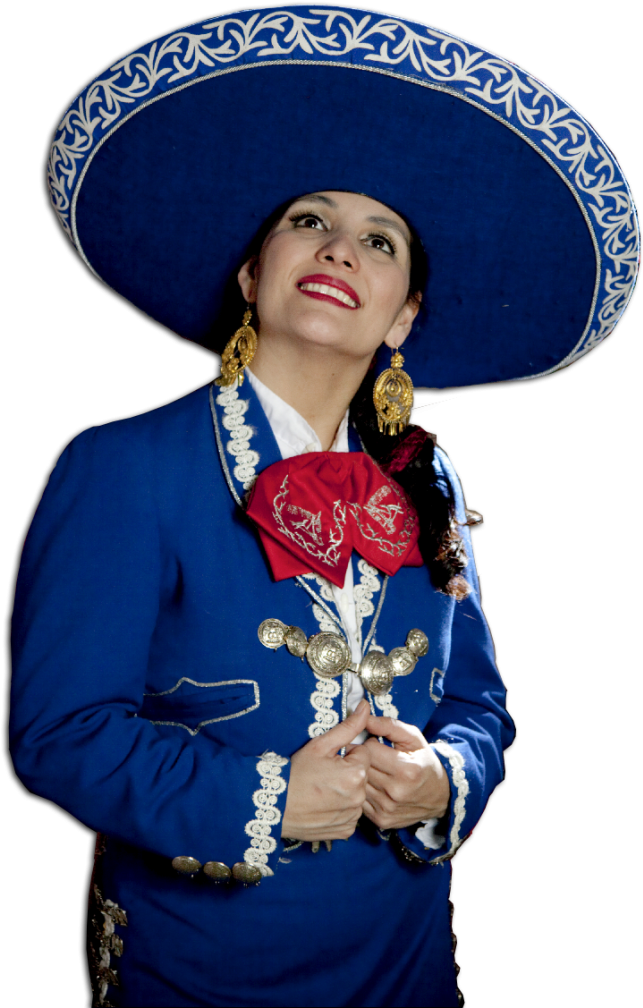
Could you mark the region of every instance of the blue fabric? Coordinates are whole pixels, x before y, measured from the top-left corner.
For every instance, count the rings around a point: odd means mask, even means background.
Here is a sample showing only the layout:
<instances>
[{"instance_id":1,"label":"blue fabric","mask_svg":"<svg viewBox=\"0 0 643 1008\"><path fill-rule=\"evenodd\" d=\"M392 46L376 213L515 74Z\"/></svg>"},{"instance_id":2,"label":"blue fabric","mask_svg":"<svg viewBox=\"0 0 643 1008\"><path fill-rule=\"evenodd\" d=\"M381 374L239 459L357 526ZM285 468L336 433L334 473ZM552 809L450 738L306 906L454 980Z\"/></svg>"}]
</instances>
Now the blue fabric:
<instances>
[{"instance_id":1,"label":"blue fabric","mask_svg":"<svg viewBox=\"0 0 643 1008\"><path fill-rule=\"evenodd\" d=\"M112 287L178 334L208 345L225 284L259 225L282 203L302 193L335 189L362 192L402 212L419 233L431 264L425 311L421 312L404 353L415 384L433 386L464 385L536 374L556 366L576 345L589 317L596 276L596 259L590 232L573 193L541 155L502 123L447 92L412 86L391 78L334 66L257 66L252 72L211 78L158 101L120 127L97 152L79 191L76 214L78 239L93 268Z\"/></svg>"},{"instance_id":2,"label":"blue fabric","mask_svg":"<svg viewBox=\"0 0 643 1008\"><path fill-rule=\"evenodd\" d=\"M450 865L441 862L474 827L494 786L502 779L502 750L513 736L471 565L469 575L477 590L461 605L432 589L426 568L403 568L389 583L374 639L387 651L403 642L411 626L426 631L431 648L410 676L395 679L392 694L400 717L464 758L466 794L449 757L439 751L452 778L451 823L444 849L426 852L410 830L399 832L402 842L430 864L404 864L391 843L366 824L349 840L313 855L309 844L285 854L278 825L269 865L274 874L255 888L218 888L203 875L181 878L169 866L177 854L234 864L251 844L245 826L256 817L253 795L260 788L259 757L268 750L287 758L308 741L316 682L309 668L282 648L274 653L261 646L256 633L260 621L274 616L311 634L320 630L310 597L295 579L273 583L254 530L233 499L217 452L206 388L151 413L86 431L67 447L52 474L24 546L13 621L12 750L17 772L30 790L52 800L109 838L94 879L103 895L127 912L123 956L111 959L121 986L109 985L109 1002L121 1006L302 1005L457 1005L448 908ZM278 459L277 446L253 391L245 384L239 397L258 471ZM228 449L230 414L217 403L217 419L232 487L238 493L242 475ZM462 507L460 488L445 455L440 461ZM430 692L440 669L444 695Z\"/></svg>"}]
</instances>

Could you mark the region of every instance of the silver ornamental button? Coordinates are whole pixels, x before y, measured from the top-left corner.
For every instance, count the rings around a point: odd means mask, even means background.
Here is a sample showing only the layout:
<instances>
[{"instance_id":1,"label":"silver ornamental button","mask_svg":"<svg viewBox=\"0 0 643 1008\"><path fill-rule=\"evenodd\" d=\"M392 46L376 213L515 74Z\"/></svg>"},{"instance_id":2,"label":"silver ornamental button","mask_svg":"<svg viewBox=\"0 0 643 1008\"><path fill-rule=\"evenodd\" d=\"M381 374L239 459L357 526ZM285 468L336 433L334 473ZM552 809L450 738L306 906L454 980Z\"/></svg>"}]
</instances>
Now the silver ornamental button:
<instances>
[{"instance_id":1,"label":"silver ornamental button","mask_svg":"<svg viewBox=\"0 0 643 1008\"><path fill-rule=\"evenodd\" d=\"M278 619L266 619L259 625L258 632L258 636L260 641L266 648L277 649L284 644L285 633L288 627Z\"/></svg>"},{"instance_id":2,"label":"silver ornamental button","mask_svg":"<svg viewBox=\"0 0 643 1008\"><path fill-rule=\"evenodd\" d=\"M313 671L321 678L333 678L342 674L349 665L351 656L347 643L344 638L337 634L328 632L323 632L311 637L308 643L306 655L309 664Z\"/></svg>"},{"instance_id":3,"label":"silver ornamental button","mask_svg":"<svg viewBox=\"0 0 643 1008\"><path fill-rule=\"evenodd\" d=\"M388 654L392 664L395 676L404 676L410 674L416 666L417 659L413 653L406 647L396 647Z\"/></svg>"},{"instance_id":4,"label":"silver ornamental button","mask_svg":"<svg viewBox=\"0 0 643 1008\"><path fill-rule=\"evenodd\" d=\"M173 858L171 864L174 869L181 874L188 875L194 874L200 870L202 866L198 860L190 856L178 856Z\"/></svg>"},{"instance_id":5,"label":"silver ornamental button","mask_svg":"<svg viewBox=\"0 0 643 1008\"><path fill-rule=\"evenodd\" d=\"M391 687L394 675L394 669L391 659L386 654L376 651L371 651L363 658L359 668L359 674L365 689L375 695L382 695L388 693Z\"/></svg>"},{"instance_id":6,"label":"silver ornamental button","mask_svg":"<svg viewBox=\"0 0 643 1008\"><path fill-rule=\"evenodd\" d=\"M307 644L307 638L303 630L294 626L288 626L285 632L284 639L288 651L293 655L301 658L306 654Z\"/></svg>"},{"instance_id":7,"label":"silver ornamental button","mask_svg":"<svg viewBox=\"0 0 643 1008\"><path fill-rule=\"evenodd\" d=\"M424 632L418 629L411 629L407 636L406 643L406 647L418 658L426 655L429 649L429 643L428 638Z\"/></svg>"}]
</instances>

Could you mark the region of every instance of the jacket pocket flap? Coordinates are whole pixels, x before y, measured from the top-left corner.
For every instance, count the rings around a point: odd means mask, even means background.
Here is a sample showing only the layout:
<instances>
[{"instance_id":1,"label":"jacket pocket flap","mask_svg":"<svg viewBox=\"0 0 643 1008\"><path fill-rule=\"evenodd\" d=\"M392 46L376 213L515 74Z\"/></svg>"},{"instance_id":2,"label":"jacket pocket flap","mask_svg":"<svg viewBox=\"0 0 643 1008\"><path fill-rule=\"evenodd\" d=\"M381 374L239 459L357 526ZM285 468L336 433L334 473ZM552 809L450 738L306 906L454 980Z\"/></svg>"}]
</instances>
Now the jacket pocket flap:
<instances>
[{"instance_id":1,"label":"jacket pocket flap","mask_svg":"<svg viewBox=\"0 0 643 1008\"><path fill-rule=\"evenodd\" d=\"M195 734L206 724L240 716L257 708L260 702L258 683L252 680L238 680L209 683L199 683L183 677L172 689L161 693L145 695L138 716L158 724L170 724L187 729L191 734Z\"/></svg>"}]
</instances>

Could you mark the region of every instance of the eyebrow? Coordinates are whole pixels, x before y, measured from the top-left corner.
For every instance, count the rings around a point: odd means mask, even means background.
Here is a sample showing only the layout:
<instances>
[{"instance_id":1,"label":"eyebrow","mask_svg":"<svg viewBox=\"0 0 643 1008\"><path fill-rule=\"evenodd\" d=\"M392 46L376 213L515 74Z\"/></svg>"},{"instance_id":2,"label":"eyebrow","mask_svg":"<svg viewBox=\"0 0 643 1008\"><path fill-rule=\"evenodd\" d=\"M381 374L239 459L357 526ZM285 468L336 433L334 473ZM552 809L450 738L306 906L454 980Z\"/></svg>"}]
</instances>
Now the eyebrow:
<instances>
[{"instance_id":1,"label":"eyebrow","mask_svg":"<svg viewBox=\"0 0 643 1008\"><path fill-rule=\"evenodd\" d=\"M389 218L377 216L369 216L367 219L369 222L392 228L405 240L407 244L410 244L409 234L395 221Z\"/></svg>"},{"instance_id":2,"label":"eyebrow","mask_svg":"<svg viewBox=\"0 0 643 1008\"><path fill-rule=\"evenodd\" d=\"M335 209L339 206L334 200L320 194L307 194L296 199L291 206L298 202L303 202L307 201L323 203Z\"/></svg>"},{"instance_id":3,"label":"eyebrow","mask_svg":"<svg viewBox=\"0 0 643 1008\"><path fill-rule=\"evenodd\" d=\"M378 216L370 216L366 219L371 223L389 227L395 230L410 247L410 237L406 230L394 220L386 217ZM308 194L295 200L291 206L299 202L309 201L322 203L334 209L338 209L338 204L330 198L321 194Z\"/></svg>"}]
</instances>

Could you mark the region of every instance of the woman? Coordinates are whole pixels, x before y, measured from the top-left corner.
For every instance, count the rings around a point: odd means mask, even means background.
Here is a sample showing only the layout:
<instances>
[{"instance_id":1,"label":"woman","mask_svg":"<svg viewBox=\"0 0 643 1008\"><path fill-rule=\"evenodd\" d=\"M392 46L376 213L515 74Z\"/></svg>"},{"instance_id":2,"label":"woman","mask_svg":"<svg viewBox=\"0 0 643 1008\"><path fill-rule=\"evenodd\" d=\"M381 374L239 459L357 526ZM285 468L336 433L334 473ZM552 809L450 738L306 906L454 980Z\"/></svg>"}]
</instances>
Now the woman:
<instances>
[{"instance_id":1,"label":"woman","mask_svg":"<svg viewBox=\"0 0 643 1008\"><path fill-rule=\"evenodd\" d=\"M409 532L402 561L385 582L362 558L354 619L345 593L351 584L326 567L309 577L301 556L286 550L269 512L276 471L292 542L308 528L308 544L330 533L314 524L322 488L344 488L344 509L377 508L389 549L415 520L408 503L387 480L361 500L359 484L378 477L331 466L327 455L310 457L328 468L281 467L295 446L362 454L341 423L381 342L397 349L409 332L422 290L409 283L414 242L403 216L371 198L326 188L289 207L241 271L240 283L259 320L259 348L247 376L252 390L224 385L211 402L220 458L216 461L204 390L155 414L80 436L59 465L27 546L17 622L16 760L27 785L57 800L110 838L98 862L94 944L97 1002L129 1004L457 1004L447 911L448 859L473 825L501 771L497 754L511 736L469 565L465 572L473 591L465 600L459 537L449 515L452 499L460 529L467 522L457 484L445 458L420 438L405 438L386 453L362 420L363 396L353 404L365 447L407 486L420 516L420 556ZM318 674L312 696L292 653L302 646L297 634L272 656L261 646L281 644L278 621L303 628L303 638L340 628L351 647L354 670L342 670L345 710L335 709L340 690L335 678ZM415 627L429 635L429 655L387 691L358 663L367 644L399 649ZM347 935L337 896L349 889L353 903L387 925ZM367 682L381 709L411 726L392 724L355 704ZM241 882L264 877L258 889L206 888L230 869ZM226 975L212 969L207 951L225 929ZM249 508L262 542L239 509L258 469L260 474ZM75 670L69 689L51 688L55 667ZM313 853L319 841L348 837L348 844ZM245 942L252 944L251 977L243 977ZM113 962L124 938L118 995ZM225 679L200 671L225 661ZM245 825L252 841L243 855L238 846ZM289 878L276 901L267 886ZM367 549L355 520L352 546ZM349 748L365 729L372 736L363 747ZM306 594L317 587L316 609L306 609ZM248 936L248 909L240 897L252 898L252 932ZM383 977L376 968L383 955L393 964ZM291 929L285 957L279 923ZM314 740L301 744L307 717ZM352 706L351 724L333 724ZM255 818L230 814L245 805ZM299 493L282 491L286 475ZM392 754L376 737L395 742ZM224 655L211 653L227 637ZM394 832L380 836L367 823Z\"/></svg>"}]
</instances>

